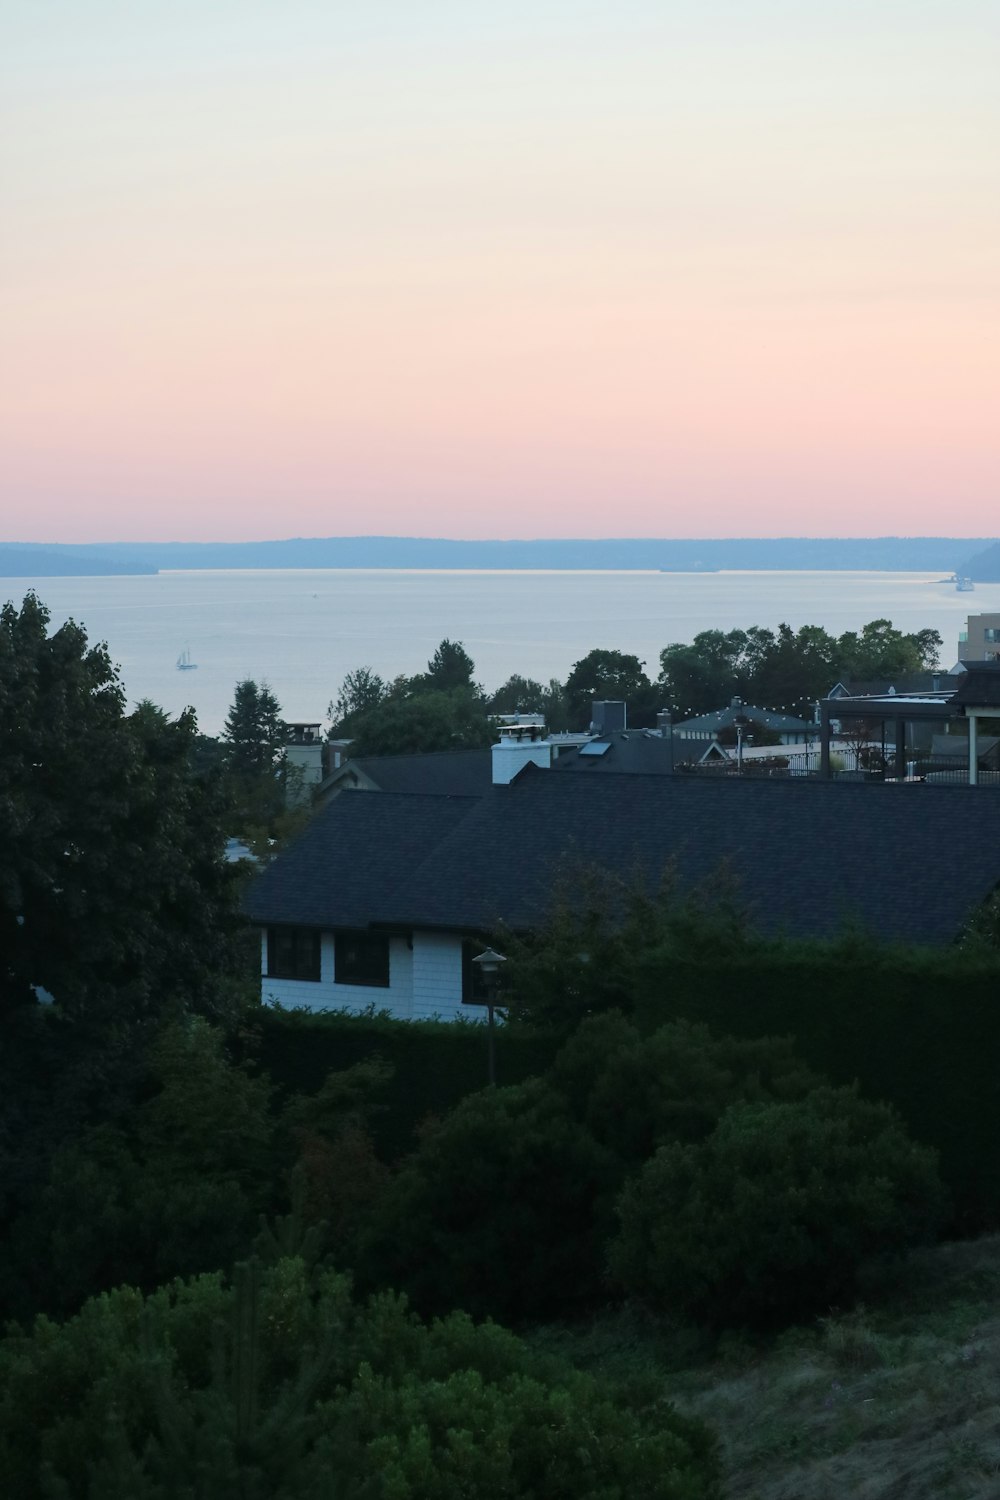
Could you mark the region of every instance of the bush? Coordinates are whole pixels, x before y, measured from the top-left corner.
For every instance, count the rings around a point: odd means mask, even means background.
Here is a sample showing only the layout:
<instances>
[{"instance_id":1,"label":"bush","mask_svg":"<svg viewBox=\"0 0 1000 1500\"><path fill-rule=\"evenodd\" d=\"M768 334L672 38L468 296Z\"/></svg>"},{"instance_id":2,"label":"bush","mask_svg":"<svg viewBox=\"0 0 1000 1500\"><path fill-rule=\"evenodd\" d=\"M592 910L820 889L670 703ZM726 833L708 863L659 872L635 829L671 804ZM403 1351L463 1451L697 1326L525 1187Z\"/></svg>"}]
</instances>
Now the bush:
<instances>
[{"instance_id":1,"label":"bush","mask_svg":"<svg viewBox=\"0 0 1000 1500\"><path fill-rule=\"evenodd\" d=\"M860 1262L873 1254L900 1250L933 1234L945 1208L933 1151L910 1142L892 1109L860 1100L854 1090L824 1088L795 1103L738 1104L727 1111L708 1140L696 1145L675 1144L661 1148L624 1190L619 1204L620 1230L609 1251L612 1277L623 1290L665 1311L690 1317L714 1327L772 1326L822 1311L852 1295Z\"/></svg>"},{"instance_id":2,"label":"bush","mask_svg":"<svg viewBox=\"0 0 1000 1500\"><path fill-rule=\"evenodd\" d=\"M230 1062L222 1032L200 1018L164 1027L152 1045L142 1083L146 1094L114 1122L95 1125L66 1140L53 1152L46 1180L20 1214L4 1247L10 1286L8 1310L19 1317L41 1309L60 1316L76 1310L87 1296L126 1279L149 1288L168 1276L227 1266L247 1249L261 1209L269 1208L275 1171L269 1083Z\"/></svg>"},{"instance_id":3,"label":"bush","mask_svg":"<svg viewBox=\"0 0 1000 1500\"><path fill-rule=\"evenodd\" d=\"M788 1038L766 1038L750 1040L713 1036L706 1026L674 1021L646 1038L617 1011L585 1020L557 1057L550 1075L553 1086L564 1094L574 1114L603 1145L630 1167L646 1161L658 1146L674 1141L696 1142L706 1138L730 1104L801 1099L822 1081L795 1056Z\"/></svg>"},{"instance_id":4,"label":"bush","mask_svg":"<svg viewBox=\"0 0 1000 1500\"><path fill-rule=\"evenodd\" d=\"M611 1210L618 1174L613 1159L571 1118L562 1099L539 1079L516 1087L485 1090L466 1099L443 1120L427 1129L420 1146L389 1186L355 1262L367 1284L402 1286L422 1312L436 1312L458 1307L512 1321L535 1317L557 1318L585 1305L601 1294L604 1242L612 1224Z\"/></svg>"},{"instance_id":5,"label":"bush","mask_svg":"<svg viewBox=\"0 0 1000 1500\"><path fill-rule=\"evenodd\" d=\"M241 1266L232 1287L215 1275L161 1289L146 1299L126 1288L93 1300L62 1328L41 1318L32 1334L8 1337L0 1346L0 1476L18 1500L161 1500L182 1495L192 1500L298 1500L305 1496L358 1500L493 1500L535 1495L576 1500L719 1500L714 1443L703 1427L666 1407L636 1412L622 1396L580 1373L530 1354L514 1336L493 1325L476 1328L464 1313L425 1328L392 1293L359 1307L344 1278L330 1272L313 1279L300 1260L286 1259L264 1272L257 1263Z\"/></svg>"}]
</instances>

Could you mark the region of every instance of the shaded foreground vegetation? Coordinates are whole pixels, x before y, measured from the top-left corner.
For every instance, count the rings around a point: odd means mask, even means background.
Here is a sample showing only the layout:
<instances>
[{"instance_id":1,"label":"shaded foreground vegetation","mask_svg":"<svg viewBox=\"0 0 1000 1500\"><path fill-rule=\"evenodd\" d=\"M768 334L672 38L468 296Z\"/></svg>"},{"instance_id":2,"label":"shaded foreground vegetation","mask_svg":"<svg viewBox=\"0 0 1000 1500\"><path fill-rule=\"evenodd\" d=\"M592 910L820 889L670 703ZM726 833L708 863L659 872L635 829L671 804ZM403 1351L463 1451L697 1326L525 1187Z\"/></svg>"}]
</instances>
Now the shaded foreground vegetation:
<instances>
[{"instance_id":1,"label":"shaded foreground vegetation","mask_svg":"<svg viewBox=\"0 0 1000 1500\"><path fill-rule=\"evenodd\" d=\"M730 1338L707 1351L690 1331L665 1323L653 1325L633 1309L612 1312L583 1325L537 1329L531 1345L571 1360L583 1369L613 1380L660 1383L681 1411L707 1421L720 1440L726 1500L959 1500L993 1500L1000 1491L1000 1440L996 1420L996 1393L1000 1385L1000 1238L993 1236L910 1253L888 1276L879 1264L867 1268L865 1302L850 1310L834 1310L765 1344Z\"/></svg>"},{"instance_id":2,"label":"shaded foreground vegetation","mask_svg":"<svg viewBox=\"0 0 1000 1500\"><path fill-rule=\"evenodd\" d=\"M215 766L187 717L174 726L148 704L129 716L111 663L74 625L50 637L38 602L0 621L0 1320L0 1489L28 1500L167 1500L172 1497L344 1496L388 1500L531 1495L714 1500L718 1489L714 1443L699 1420L676 1417L668 1402L676 1387L694 1408L701 1387L679 1374L678 1349L785 1348L786 1328L886 1294L870 1273L951 1226L1000 1223L995 1153L998 964L990 922L951 955L898 955L849 933L837 945L792 945L758 939L724 881L706 898L588 883L529 941L505 936L512 987L499 1045L501 1088L486 1089L483 1028L261 1012L251 964L241 970L236 877L221 861L222 816L238 783L250 807L281 755L276 703L256 688L235 704L226 766ZM593 1379L551 1362L519 1340L558 1319L573 1357L633 1310L675 1348L671 1361L629 1371L607 1359ZM441 652L432 670L466 671L457 652ZM81 744L89 757L82 782L74 773Z\"/></svg>"}]
</instances>

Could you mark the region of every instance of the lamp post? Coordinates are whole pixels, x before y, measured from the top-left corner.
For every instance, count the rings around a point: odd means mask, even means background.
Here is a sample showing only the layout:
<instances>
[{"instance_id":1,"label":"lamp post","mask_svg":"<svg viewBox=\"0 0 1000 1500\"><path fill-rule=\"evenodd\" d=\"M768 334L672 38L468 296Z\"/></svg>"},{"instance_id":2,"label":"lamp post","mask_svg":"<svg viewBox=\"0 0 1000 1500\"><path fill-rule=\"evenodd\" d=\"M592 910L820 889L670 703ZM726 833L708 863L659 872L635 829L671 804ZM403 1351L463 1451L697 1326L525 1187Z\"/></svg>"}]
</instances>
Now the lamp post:
<instances>
[{"instance_id":1,"label":"lamp post","mask_svg":"<svg viewBox=\"0 0 1000 1500\"><path fill-rule=\"evenodd\" d=\"M751 722L744 714L740 713L734 716L733 722L737 735L737 752L738 774L742 775L743 769L743 750L744 736L749 743L753 737L745 734Z\"/></svg>"},{"instance_id":2,"label":"lamp post","mask_svg":"<svg viewBox=\"0 0 1000 1500\"><path fill-rule=\"evenodd\" d=\"M487 948L484 952L476 956L472 960L483 980L487 995L488 1023L488 1080L490 1086L496 1086L495 1041L495 1028L494 1013L502 965L507 961L506 957L491 948Z\"/></svg>"}]
</instances>

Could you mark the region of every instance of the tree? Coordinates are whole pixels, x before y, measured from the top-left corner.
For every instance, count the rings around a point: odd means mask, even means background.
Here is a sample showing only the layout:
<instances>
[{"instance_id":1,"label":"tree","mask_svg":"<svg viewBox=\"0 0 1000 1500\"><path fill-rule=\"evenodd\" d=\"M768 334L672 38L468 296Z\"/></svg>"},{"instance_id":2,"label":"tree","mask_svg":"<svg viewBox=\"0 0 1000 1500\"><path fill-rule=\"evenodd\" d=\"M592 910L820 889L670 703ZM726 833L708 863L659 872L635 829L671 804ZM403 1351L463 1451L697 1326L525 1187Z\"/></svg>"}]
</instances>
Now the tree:
<instances>
[{"instance_id":1,"label":"tree","mask_svg":"<svg viewBox=\"0 0 1000 1500\"><path fill-rule=\"evenodd\" d=\"M553 732L564 731L568 726L567 706L564 689L557 679L550 679L548 686L514 673L489 699L489 712L495 715L522 713L536 713L543 716L548 729Z\"/></svg>"},{"instance_id":2,"label":"tree","mask_svg":"<svg viewBox=\"0 0 1000 1500\"><path fill-rule=\"evenodd\" d=\"M860 633L847 632L838 639L841 675L860 681L876 680L920 671L940 649L942 642L938 631L926 630L913 634L906 634L894 628L890 619L880 618L867 623Z\"/></svg>"},{"instance_id":3,"label":"tree","mask_svg":"<svg viewBox=\"0 0 1000 1500\"><path fill-rule=\"evenodd\" d=\"M519 674L512 674L489 699L489 710L495 714L541 713L546 699L546 689L541 683L524 677Z\"/></svg>"},{"instance_id":4,"label":"tree","mask_svg":"<svg viewBox=\"0 0 1000 1500\"><path fill-rule=\"evenodd\" d=\"M488 747L494 739L493 721L488 717L478 694L466 688L448 692L425 690L403 694L394 692L372 708L351 720L352 754L359 756L400 754L444 750Z\"/></svg>"},{"instance_id":5,"label":"tree","mask_svg":"<svg viewBox=\"0 0 1000 1500\"><path fill-rule=\"evenodd\" d=\"M816 701L825 696L833 685L837 674L837 640L821 627L807 625L794 632L783 622L756 664L746 691L749 701L760 706L778 708L811 720L814 714Z\"/></svg>"},{"instance_id":6,"label":"tree","mask_svg":"<svg viewBox=\"0 0 1000 1500\"><path fill-rule=\"evenodd\" d=\"M709 630L697 634L690 645L673 643L660 652L660 688L669 705L681 720L724 707L735 696L748 696L748 675L744 658L751 632L741 630Z\"/></svg>"},{"instance_id":7,"label":"tree","mask_svg":"<svg viewBox=\"0 0 1000 1500\"><path fill-rule=\"evenodd\" d=\"M222 737L228 744L227 762L231 771L238 777L274 776L280 765L287 740L287 729L281 719L280 705L265 681L259 685L252 679L237 682L234 701L228 713Z\"/></svg>"},{"instance_id":8,"label":"tree","mask_svg":"<svg viewBox=\"0 0 1000 1500\"><path fill-rule=\"evenodd\" d=\"M936 669L940 664L940 653L943 647L943 640L939 631L929 628L924 628L910 636L919 652L922 666L928 670Z\"/></svg>"},{"instance_id":9,"label":"tree","mask_svg":"<svg viewBox=\"0 0 1000 1500\"><path fill-rule=\"evenodd\" d=\"M239 834L262 854L268 849L268 839L275 837L286 802L283 771L288 731L281 718L280 705L267 684L248 679L237 683L234 701L229 711L222 737L226 745L225 760L228 791L231 804L231 833Z\"/></svg>"},{"instance_id":10,"label":"tree","mask_svg":"<svg viewBox=\"0 0 1000 1500\"><path fill-rule=\"evenodd\" d=\"M593 699L623 700L629 705L631 719L636 722L649 715L649 698L652 686L637 656L610 649L596 648L574 664L566 681L565 691L571 725L584 728L591 720Z\"/></svg>"},{"instance_id":11,"label":"tree","mask_svg":"<svg viewBox=\"0 0 1000 1500\"><path fill-rule=\"evenodd\" d=\"M441 642L428 662L427 671L423 678L415 679L414 685L433 691L449 692L461 689L476 690L473 678L475 667L473 660L461 642L453 642L445 637Z\"/></svg>"},{"instance_id":12,"label":"tree","mask_svg":"<svg viewBox=\"0 0 1000 1500\"><path fill-rule=\"evenodd\" d=\"M19 611L10 603L0 612L0 1011L36 1003L40 990L54 997L63 1016L129 1024L175 1005L224 1006L237 970L234 875L224 864L220 794L214 777L194 777L190 764L198 730L190 710L173 722L148 702L127 717L120 682L104 646L90 647L83 629L72 621L48 636L49 611L30 593Z\"/></svg>"},{"instance_id":13,"label":"tree","mask_svg":"<svg viewBox=\"0 0 1000 1500\"><path fill-rule=\"evenodd\" d=\"M347 673L336 698L328 706L328 715L337 734L348 732L352 721L378 705L389 695L390 689L383 679L368 666L362 666Z\"/></svg>"}]
</instances>

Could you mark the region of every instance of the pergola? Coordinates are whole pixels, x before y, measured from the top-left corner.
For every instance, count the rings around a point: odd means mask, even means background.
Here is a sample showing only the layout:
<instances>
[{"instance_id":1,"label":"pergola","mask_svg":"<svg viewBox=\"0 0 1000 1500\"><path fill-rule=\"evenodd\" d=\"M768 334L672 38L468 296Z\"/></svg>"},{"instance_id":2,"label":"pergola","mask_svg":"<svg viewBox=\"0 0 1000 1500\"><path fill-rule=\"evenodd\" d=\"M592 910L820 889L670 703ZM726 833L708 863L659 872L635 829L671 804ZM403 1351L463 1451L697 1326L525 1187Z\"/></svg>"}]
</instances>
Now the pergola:
<instances>
[{"instance_id":1,"label":"pergola","mask_svg":"<svg viewBox=\"0 0 1000 1500\"><path fill-rule=\"evenodd\" d=\"M961 709L955 702L954 692L904 695L888 694L823 699L820 703L820 777L831 778L830 746L832 733L831 721L854 720L874 721L882 724L884 739L886 726L891 724L897 775L904 775L907 723L922 721L940 722L961 717Z\"/></svg>"},{"instance_id":2,"label":"pergola","mask_svg":"<svg viewBox=\"0 0 1000 1500\"><path fill-rule=\"evenodd\" d=\"M889 694L825 699L820 702L820 777L831 778L830 750L831 721L849 719L882 722L884 737L886 725L891 724L897 776L902 776L905 765L906 723L923 721L943 721L964 719L968 721L969 785L979 783L978 750L978 720L1000 718L1000 665L999 661L972 665L960 676L954 678L954 687L949 691L905 695Z\"/></svg>"}]
</instances>

